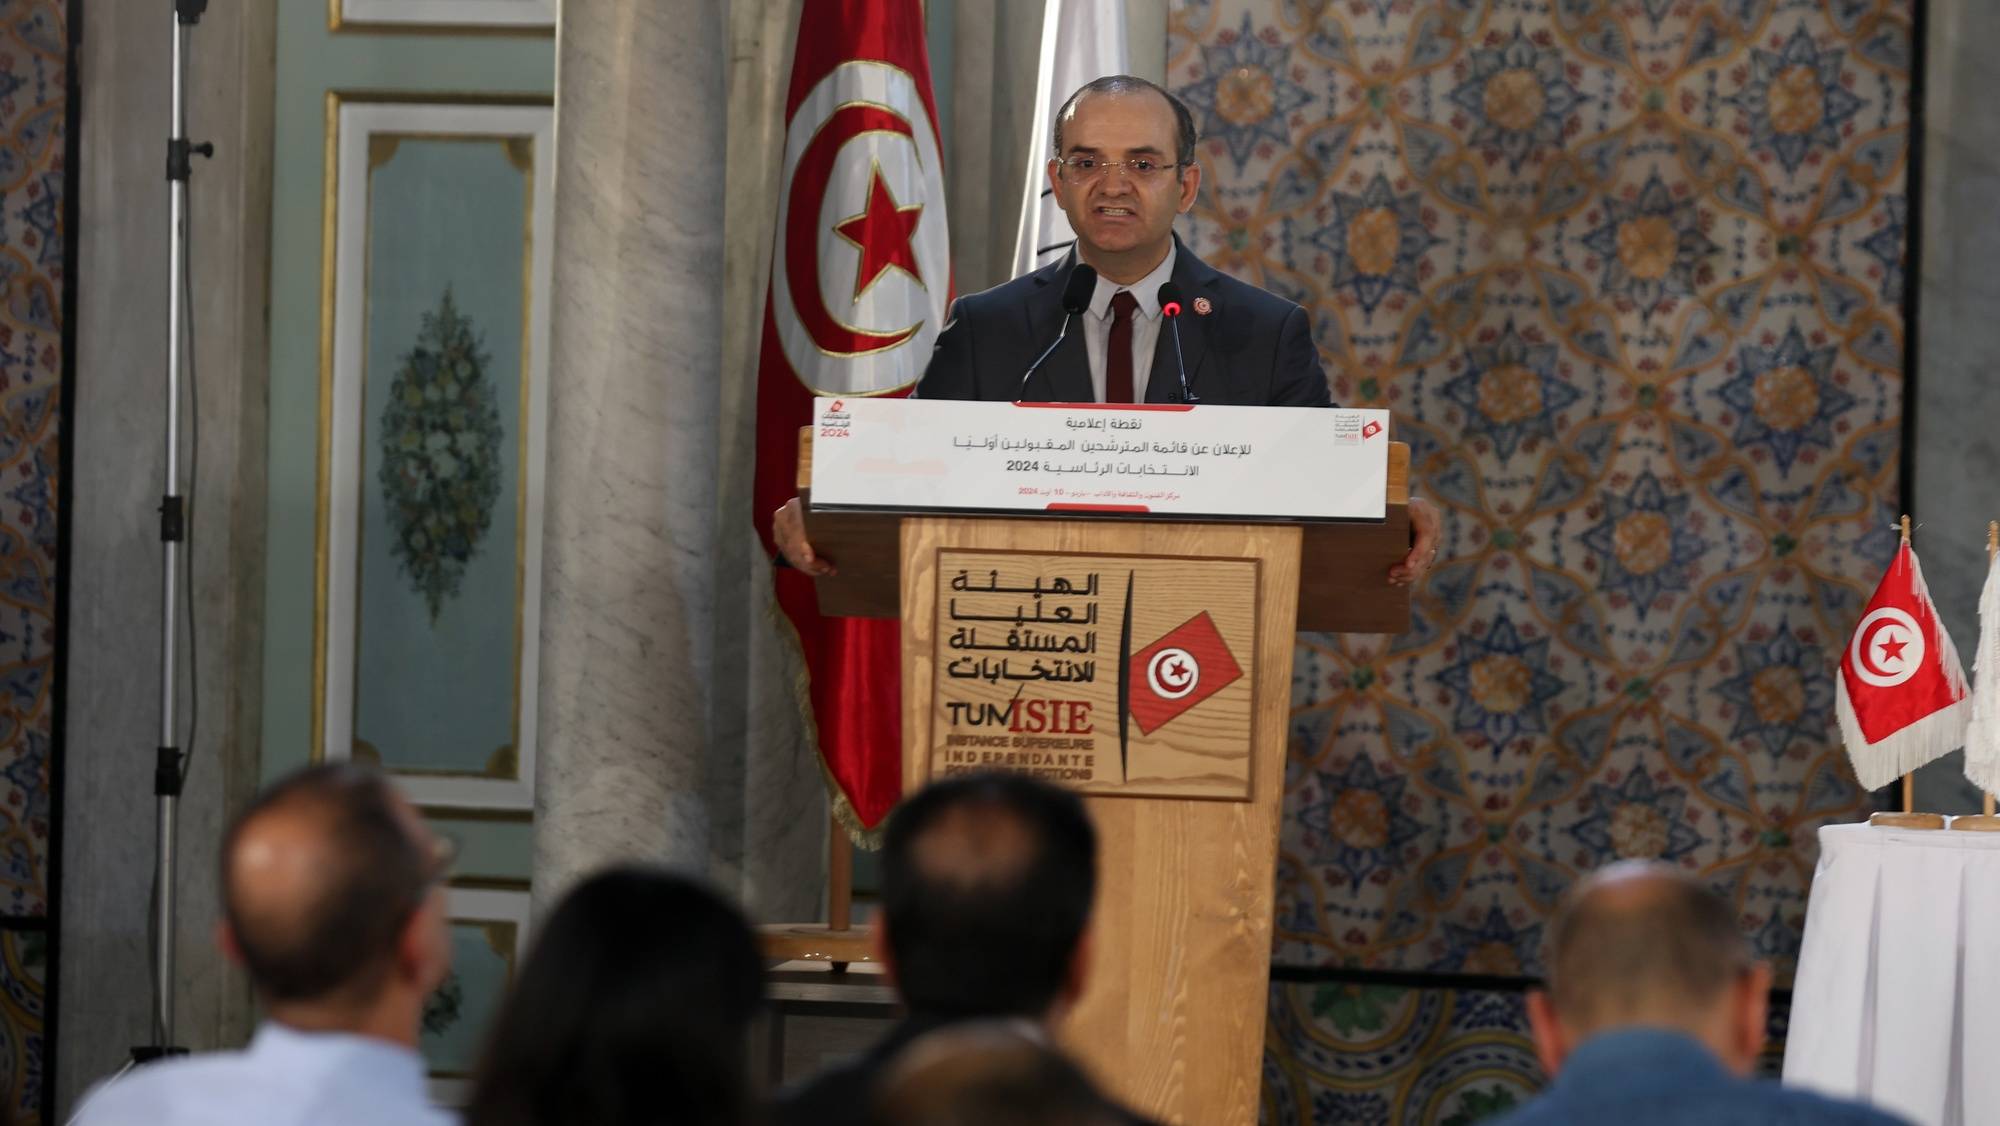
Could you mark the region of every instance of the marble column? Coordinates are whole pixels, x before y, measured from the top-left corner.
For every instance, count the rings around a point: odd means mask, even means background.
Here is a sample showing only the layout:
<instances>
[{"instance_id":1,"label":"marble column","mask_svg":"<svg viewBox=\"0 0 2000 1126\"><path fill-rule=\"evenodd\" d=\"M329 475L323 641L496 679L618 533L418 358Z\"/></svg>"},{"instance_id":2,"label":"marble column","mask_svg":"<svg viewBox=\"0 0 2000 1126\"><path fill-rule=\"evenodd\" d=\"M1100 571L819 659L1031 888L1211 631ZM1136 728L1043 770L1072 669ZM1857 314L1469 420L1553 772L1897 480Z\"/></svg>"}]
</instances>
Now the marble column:
<instances>
[{"instance_id":1,"label":"marble column","mask_svg":"<svg viewBox=\"0 0 2000 1126\"><path fill-rule=\"evenodd\" d=\"M704 793L712 737L718 525L731 517L717 512L727 42L723 7L708 0L565 0L558 35L552 370L546 486L534 889L539 912L579 877L608 862L641 858L704 871L710 867L710 812Z\"/></svg>"}]
</instances>

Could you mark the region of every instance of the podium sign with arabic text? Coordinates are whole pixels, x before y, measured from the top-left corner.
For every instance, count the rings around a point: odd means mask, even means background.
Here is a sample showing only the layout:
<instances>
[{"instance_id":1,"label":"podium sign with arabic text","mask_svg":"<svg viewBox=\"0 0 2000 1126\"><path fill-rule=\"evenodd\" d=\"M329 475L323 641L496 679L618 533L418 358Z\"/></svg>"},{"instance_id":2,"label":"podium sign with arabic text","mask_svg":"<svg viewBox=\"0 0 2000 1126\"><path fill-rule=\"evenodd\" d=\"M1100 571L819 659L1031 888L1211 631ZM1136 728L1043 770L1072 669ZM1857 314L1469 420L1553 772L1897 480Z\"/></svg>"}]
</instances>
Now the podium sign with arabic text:
<instances>
[{"instance_id":1,"label":"podium sign with arabic text","mask_svg":"<svg viewBox=\"0 0 2000 1126\"><path fill-rule=\"evenodd\" d=\"M1390 440L1388 411L1315 408L988 402L821 397L814 408L811 502L815 508L884 509L903 511L1069 511L1218 519L1383 520Z\"/></svg>"},{"instance_id":2,"label":"podium sign with arabic text","mask_svg":"<svg viewBox=\"0 0 2000 1126\"><path fill-rule=\"evenodd\" d=\"M1248 800L1250 792L1258 564L1255 560L945 550L938 552L935 683L929 752L932 777L991 768L1016 769L1087 793L1127 796Z\"/></svg>"}]
</instances>

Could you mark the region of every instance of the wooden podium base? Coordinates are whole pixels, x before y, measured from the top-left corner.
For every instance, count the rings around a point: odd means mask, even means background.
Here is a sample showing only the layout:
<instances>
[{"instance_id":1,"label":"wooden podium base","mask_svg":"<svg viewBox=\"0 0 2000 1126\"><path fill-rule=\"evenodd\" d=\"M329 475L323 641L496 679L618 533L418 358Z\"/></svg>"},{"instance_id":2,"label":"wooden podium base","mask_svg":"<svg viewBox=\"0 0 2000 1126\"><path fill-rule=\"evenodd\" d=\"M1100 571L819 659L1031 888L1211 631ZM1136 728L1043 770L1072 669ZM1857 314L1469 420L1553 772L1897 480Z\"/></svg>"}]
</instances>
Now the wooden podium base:
<instances>
[{"instance_id":1,"label":"wooden podium base","mask_svg":"<svg viewBox=\"0 0 2000 1126\"><path fill-rule=\"evenodd\" d=\"M1158 488L1056 494L1115 498L986 518L913 511L819 511L810 502L813 427L802 428L798 479L810 541L842 571L816 584L822 614L902 618L903 792L911 794L938 775L997 766L1025 770L1081 792L1096 823L1100 842L1097 904L1091 921L1087 990L1059 1034L1097 1079L1135 1110L1175 1125L1255 1126L1261 1087L1279 832L1297 629L1397 634L1409 626L1408 588L1389 585L1385 575L1408 549L1408 446L1388 443L1384 519L1342 523L1174 522L1144 506L1198 469L1140 467ZM1094 454L1187 453L1186 443L1156 444L1137 408L1110 424L1080 414L1069 428L1081 436L1032 446ZM861 929L767 928L768 953L829 961L868 958ZM1109 457L1086 463L1025 461L1024 474L1135 473ZM1075 488L1068 477L1035 477L1024 485ZM996 435L1017 406L993 404ZM1230 456L1195 442L1194 456Z\"/></svg>"},{"instance_id":2,"label":"wooden podium base","mask_svg":"<svg viewBox=\"0 0 2000 1126\"><path fill-rule=\"evenodd\" d=\"M1097 782L1084 796L1099 835L1098 893L1089 933L1091 954L1084 996L1058 1029L1060 1038L1104 1086L1133 1108L1165 1122L1219 1126L1255 1126L1261 1085L1277 855L1300 563L1300 531L1292 526L1040 521L927 517L906 519L902 528L904 789L913 793L936 776L940 717L933 708L933 689L952 652L940 631L941 557L949 551L1008 551L1052 555L1251 561L1256 628L1241 653L1248 676L1248 725L1233 746L1209 746L1220 762L1232 756L1247 760L1242 797L1168 797L1145 787L1128 797ZM1116 756L1116 708L1101 719L1099 758ZM1143 599L1165 602L1158 583ZM1107 644L1111 670L1119 664L1117 648ZM1134 695L1146 673L1133 674Z\"/></svg>"}]
</instances>

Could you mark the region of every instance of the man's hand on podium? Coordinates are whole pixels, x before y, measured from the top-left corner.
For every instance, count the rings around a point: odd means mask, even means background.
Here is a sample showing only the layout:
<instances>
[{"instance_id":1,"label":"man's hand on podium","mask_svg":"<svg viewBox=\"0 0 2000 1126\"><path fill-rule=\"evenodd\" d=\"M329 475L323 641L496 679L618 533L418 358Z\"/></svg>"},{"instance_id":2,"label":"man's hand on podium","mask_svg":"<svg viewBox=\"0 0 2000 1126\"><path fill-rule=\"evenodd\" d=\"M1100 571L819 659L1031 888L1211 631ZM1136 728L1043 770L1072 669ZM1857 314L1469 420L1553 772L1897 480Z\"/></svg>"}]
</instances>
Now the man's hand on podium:
<instances>
[{"instance_id":1,"label":"man's hand on podium","mask_svg":"<svg viewBox=\"0 0 2000 1126\"><path fill-rule=\"evenodd\" d=\"M1408 512L1415 540L1410 552L1387 572L1391 585L1405 585L1421 579L1435 562L1438 552L1438 543L1441 526L1441 517L1436 507L1424 497L1412 496L1408 503Z\"/></svg>"},{"instance_id":2,"label":"man's hand on podium","mask_svg":"<svg viewBox=\"0 0 2000 1126\"><path fill-rule=\"evenodd\" d=\"M784 559L796 569L816 577L829 576L837 573L833 563L817 557L806 537L801 499L794 496L776 511L773 518L773 537Z\"/></svg>"}]
</instances>

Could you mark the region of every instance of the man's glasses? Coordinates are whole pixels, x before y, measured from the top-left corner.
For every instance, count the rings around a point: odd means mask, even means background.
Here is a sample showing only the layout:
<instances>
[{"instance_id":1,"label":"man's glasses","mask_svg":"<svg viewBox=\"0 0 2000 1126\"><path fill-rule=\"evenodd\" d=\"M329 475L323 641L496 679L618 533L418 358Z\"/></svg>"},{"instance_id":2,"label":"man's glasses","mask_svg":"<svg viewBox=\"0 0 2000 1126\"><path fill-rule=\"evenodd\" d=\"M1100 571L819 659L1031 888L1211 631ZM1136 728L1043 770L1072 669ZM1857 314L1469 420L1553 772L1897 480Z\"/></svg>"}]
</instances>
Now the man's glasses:
<instances>
[{"instance_id":1,"label":"man's glasses","mask_svg":"<svg viewBox=\"0 0 2000 1126\"><path fill-rule=\"evenodd\" d=\"M1130 178L1141 183L1154 182L1184 166L1182 163L1143 158L1126 161L1108 161L1086 156L1075 158L1058 158L1059 174L1065 182L1075 185L1089 184L1101 179L1113 170L1121 170Z\"/></svg>"}]
</instances>

